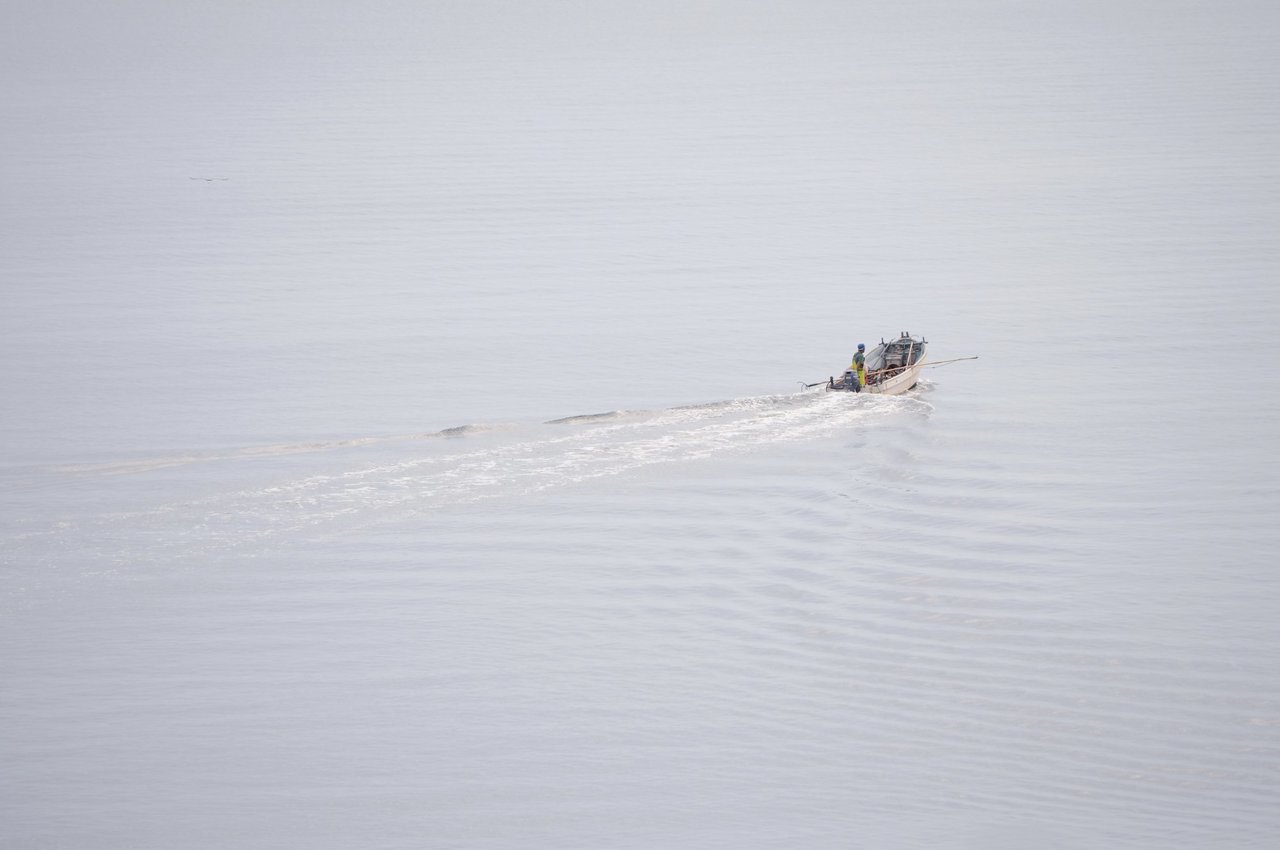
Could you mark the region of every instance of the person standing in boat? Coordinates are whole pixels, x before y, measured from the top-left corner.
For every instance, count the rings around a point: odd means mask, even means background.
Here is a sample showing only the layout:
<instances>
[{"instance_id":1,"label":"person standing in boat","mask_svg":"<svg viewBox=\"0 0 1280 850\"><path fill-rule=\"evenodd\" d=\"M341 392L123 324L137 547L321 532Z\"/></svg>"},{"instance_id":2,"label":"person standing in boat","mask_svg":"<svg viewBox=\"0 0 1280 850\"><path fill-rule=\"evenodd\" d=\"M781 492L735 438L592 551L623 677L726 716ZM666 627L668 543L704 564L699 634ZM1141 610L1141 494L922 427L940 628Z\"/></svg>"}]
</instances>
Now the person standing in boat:
<instances>
[{"instance_id":1,"label":"person standing in boat","mask_svg":"<svg viewBox=\"0 0 1280 850\"><path fill-rule=\"evenodd\" d=\"M853 356L849 371L853 372L856 378L857 384L855 391L859 391L866 386L865 343L859 343L856 352Z\"/></svg>"}]
</instances>

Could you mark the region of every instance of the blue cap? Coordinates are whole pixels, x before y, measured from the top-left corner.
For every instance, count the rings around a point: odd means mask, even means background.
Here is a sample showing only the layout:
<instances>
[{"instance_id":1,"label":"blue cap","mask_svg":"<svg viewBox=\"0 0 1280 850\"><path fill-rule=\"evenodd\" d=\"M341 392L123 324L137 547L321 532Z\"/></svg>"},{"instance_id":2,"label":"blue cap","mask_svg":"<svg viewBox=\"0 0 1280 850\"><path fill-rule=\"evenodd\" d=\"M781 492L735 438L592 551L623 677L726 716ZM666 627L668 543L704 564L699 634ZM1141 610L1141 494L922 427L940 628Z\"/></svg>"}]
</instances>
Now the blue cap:
<instances>
[{"instance_id":1,"label":"blue cap","mask_svg":"<svg viewBox=\"0 0 1280 850\"><path fill-rule=\"evenodd\" d=\"M859 343L857 347L858 350L861 351L865 350L865 344L863 343Z\"/></svg>"}]
</instances>

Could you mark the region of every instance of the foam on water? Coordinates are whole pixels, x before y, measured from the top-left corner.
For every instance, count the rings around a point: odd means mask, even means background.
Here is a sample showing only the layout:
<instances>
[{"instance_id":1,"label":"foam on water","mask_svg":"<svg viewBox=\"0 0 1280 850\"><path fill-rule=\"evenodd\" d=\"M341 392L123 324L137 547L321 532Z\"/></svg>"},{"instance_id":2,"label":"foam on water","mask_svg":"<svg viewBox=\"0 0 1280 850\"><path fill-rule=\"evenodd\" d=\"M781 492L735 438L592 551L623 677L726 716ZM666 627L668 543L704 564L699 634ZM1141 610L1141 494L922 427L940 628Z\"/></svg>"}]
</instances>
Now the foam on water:
<instances>
[{"instance_id":1,"label":"foam on water","mask_svg":"<svg viewBox=\"0 0 1280 850\"><path fill-rule=\"evenodd\" d=\"M425 515L450 506L497 498L516 501L542 491L661 464L683 464L778 443L823 439L855 427L869 427L896 415L926 416L931 406L923 395L892 397L806 391L800 394L751 397L651 411L568 417L537 426L467 426L424 435L356 438L320 443L245 448L227 452L57 467L52 471L69 476L142 475L196 462L231 464L240 475L255 475L253 465L297 454L329 453L326 472L250 488L210 494L197 499L172 501L146 510L67 518L50 528L22 530L9 538L5 558L12 563L27 560L43 546L65 555L67 548L82 545L119 566L221 550L253 551L302 532L325 535ZM421 440L432 437L485 438L483 448L469 448L466 440L426 449ZM369 466L347 456L351 450L377 446L379 462Z\"/></svg>"},{"instance_id":2,"label":"foam on water","mask_svg":"<svg viewBox=\"0 0 1280 850\"><path fill-rule=\"evenodd\" d=\"M219 461L260 458L266 459L290 455L329 452L350 448L437 438L456 438L511 427L497 424L468 424L425 433L389 436L365 437L291 444L247 447L226 451L89 463L54 465L48 468L54 473L81 474L127 475L187 465Z\"/></svg>"}]
</instances>

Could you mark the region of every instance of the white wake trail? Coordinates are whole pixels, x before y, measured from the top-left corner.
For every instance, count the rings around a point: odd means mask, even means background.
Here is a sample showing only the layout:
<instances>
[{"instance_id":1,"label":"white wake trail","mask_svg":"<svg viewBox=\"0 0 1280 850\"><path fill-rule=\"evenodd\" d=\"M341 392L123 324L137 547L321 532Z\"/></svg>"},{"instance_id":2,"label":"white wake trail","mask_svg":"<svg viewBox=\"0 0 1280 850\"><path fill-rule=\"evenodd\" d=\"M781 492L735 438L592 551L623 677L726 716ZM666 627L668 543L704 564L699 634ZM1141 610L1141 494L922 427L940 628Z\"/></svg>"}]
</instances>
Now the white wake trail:
<instances>
[{"instance_id":1,"label":"white wake trail","mask_svg":"<svg viewBox=\"0 0 1280 850\"><path fill-rule=\"evenodd\" d=\"M423 516L454 506L492 499L519 499L552 489L626 473L659 464L678 465L782 443L824 438L898 414L929 411L929 403L917 397L854 396L847 394L805 393L757 397L656 411L572 417L514 431L534 435L511 441L513 432L491 431L473 449L467 441L423 443L402 438L384 438L389 461L310 474L267 485L219 492L197 499L180 499L152 509L90 516L8 542L9 556L40 552L44 560L76 549L120 566L137 561L171 560L210 551L253 552L280 542ZM232 459L238 463L260 463L273 454L265 452L237 452ZM366 440L349 440L345 446L368 445Z\"/></svg>"}]
</instances>

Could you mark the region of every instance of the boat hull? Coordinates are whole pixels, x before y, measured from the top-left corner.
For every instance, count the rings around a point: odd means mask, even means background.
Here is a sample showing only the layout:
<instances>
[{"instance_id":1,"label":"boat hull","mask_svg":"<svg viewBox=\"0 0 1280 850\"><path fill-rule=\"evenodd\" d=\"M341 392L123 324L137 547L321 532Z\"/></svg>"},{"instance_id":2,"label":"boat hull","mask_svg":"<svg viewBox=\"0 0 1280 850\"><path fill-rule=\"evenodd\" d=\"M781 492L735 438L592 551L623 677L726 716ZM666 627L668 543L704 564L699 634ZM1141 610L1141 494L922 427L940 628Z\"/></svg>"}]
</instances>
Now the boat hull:
<instances>
[{"instance_id":1,"label":"boat hull","mask_svg":"<svg viewBox=\"0 0 1280 850\"><path fill-rule=\"evenodd\" d=\"M862 391L876 394L895 395L902 394L915 387L918 381L918 375L924 364L918 364L907 368L901 373L883 379L880 383L868 385Z\"/></svg>"},{"instance_id":2,"label":"boat hull","mask_svg":"<svg viewBox=\"0 0 1280 850\"><path fill-rule=\"evenodd\" d=\"M918 374L924 364L919 364L880 382L863 387L860 392L873 394L896 395L904 393L914 388L918 382ZM837 381L826 386L826 392L855 392L852 388Z\"/></svg>"}]
</instances>

